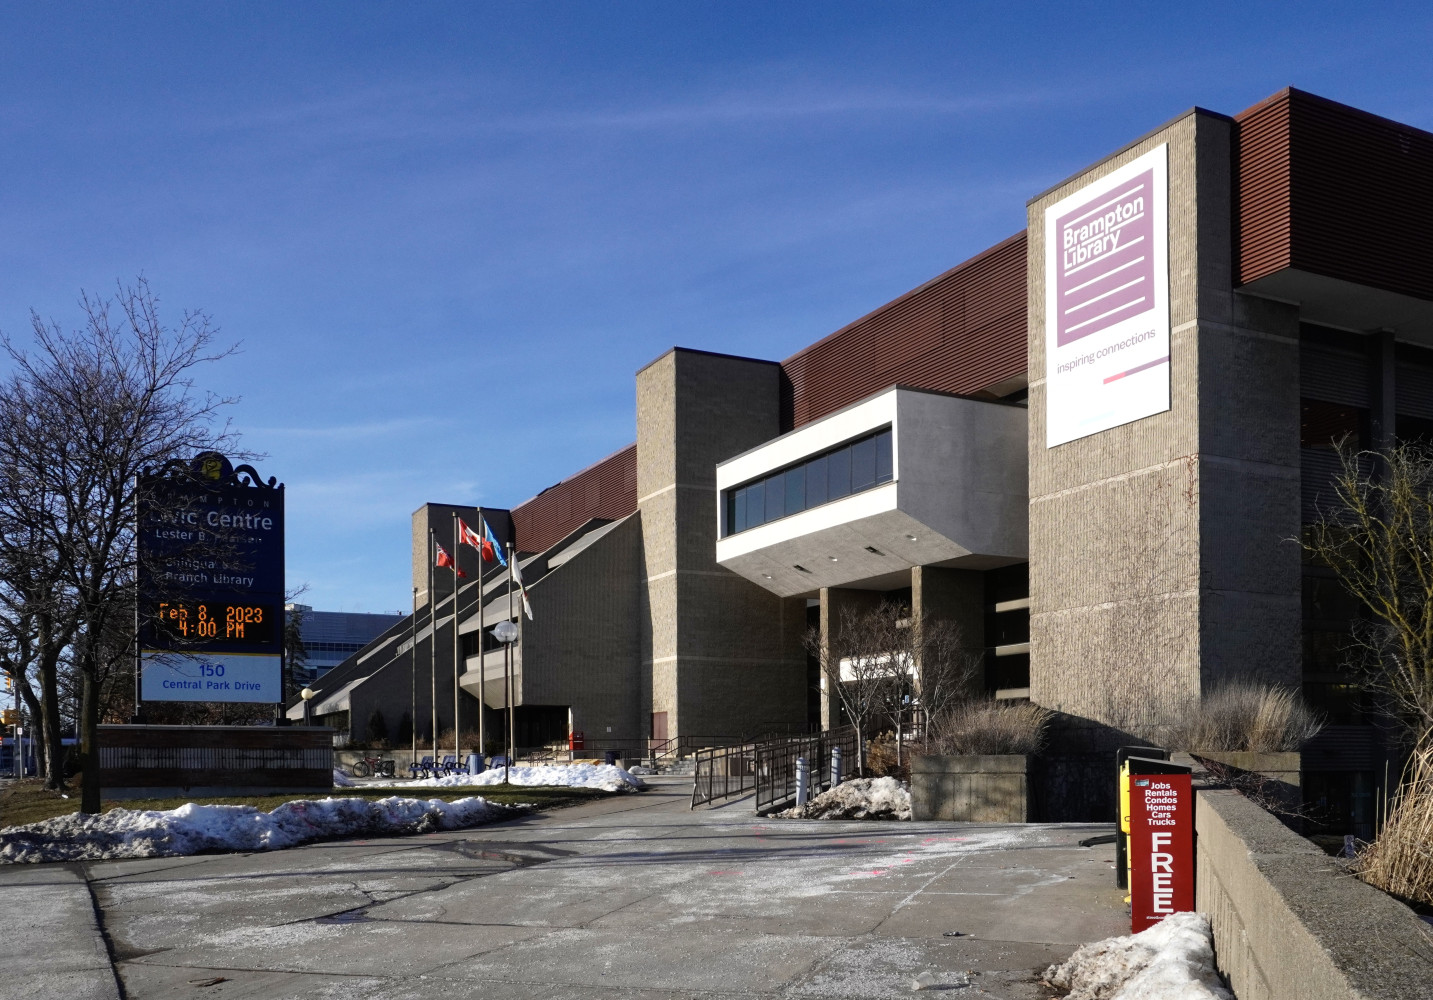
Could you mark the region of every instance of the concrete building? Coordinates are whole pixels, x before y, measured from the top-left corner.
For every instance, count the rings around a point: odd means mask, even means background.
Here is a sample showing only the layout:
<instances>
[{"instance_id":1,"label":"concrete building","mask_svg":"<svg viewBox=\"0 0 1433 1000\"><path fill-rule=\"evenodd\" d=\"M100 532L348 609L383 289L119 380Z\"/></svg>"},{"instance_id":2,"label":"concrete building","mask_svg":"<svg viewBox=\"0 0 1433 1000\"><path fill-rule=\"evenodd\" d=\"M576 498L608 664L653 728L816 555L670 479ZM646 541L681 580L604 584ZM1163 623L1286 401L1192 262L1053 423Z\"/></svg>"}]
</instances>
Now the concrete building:
<instances>
[{"instance_id":1,"label":"concrete building","mask_svg":"<svg viewBox=\"0 0 1433 1000\"><path fill-rule=\"evenodd\" d=\"M800 642L807 628L827 630L841 609L893 596L919 613L953 619L985 652L986 688L997 697L1030 700L1059 712L1060 726L1042 809L1052 819L1107 815L1109 749L1227 680L1248 678L1301 689L1332 723L1305 751L1305 786L1356 811L1366 807L1385 751L1337 651L1352 615L1323 571L1305 564L1297 541L1333 471L1331 441L1347 433L1369 448L1433 430L1433 135L1291 89L1232 117L1194 108L1029 200L1026 229L779 363L675 349L636 373L636 443L495 518L519 554L535 612L513 652L518 725L534 740L562 737L570 726L613 742L730 736L829 723L834 715ZM491 573L459 596L460 688L498 718L502 651L471 638L509 615L501 581ZM325 690L330 706L385 703L384 670L412 673L406 642L417 636L420 675L430 602L420 595L418 613L333 673L346 694ZM442 536L445 507L415 513L415 584L427 578L430 549L416 540L430 520Z\"/></svg>"}]
</instances>

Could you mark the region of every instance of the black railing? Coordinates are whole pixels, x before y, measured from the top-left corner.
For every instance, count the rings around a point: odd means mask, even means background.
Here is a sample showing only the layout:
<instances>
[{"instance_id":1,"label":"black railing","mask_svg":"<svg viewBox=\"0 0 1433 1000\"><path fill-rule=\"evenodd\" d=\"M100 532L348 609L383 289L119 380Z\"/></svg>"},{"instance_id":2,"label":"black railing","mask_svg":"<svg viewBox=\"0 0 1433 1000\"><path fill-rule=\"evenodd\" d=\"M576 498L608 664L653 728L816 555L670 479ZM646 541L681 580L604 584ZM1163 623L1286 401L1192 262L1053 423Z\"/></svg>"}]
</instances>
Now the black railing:
<instances>
[{"instance_id":1,"label":"black railing","mask_svg":"<svg viewBox=\"0 0 1433 1000\"><path fill-rule=\"evenodd\" d=\"M755 745L754 761L756 774L755 795L755 810L760 815L795 803L797 788L797 760L804 757L810 767L809 793L812 797L831 787L833 782L832 750L841 748L843 777L855 774L857 741L854 728L847 727L806 736L771 740Z\"/></svg>"},{"instance_id":2,"label":"black railing","mask_svg":"<svg viewBox=\"0 0 1433 1000\"><path fill-rule=\"evenodd\" d=\"M755 743L746 743L733 746L702 748L694 753L693 791L691 807L741 795L755 788L756 779L755 758Z\"/></svg>"},{"instance_id":3,"label":"black railing","mask_svg":"<svg viewBox=\"0 0 1433 1000\"><path fill-rule=\"evenodd\" d=\"M796 793L796 761L804 756L812 766L810 791L813 796L832 785L831 751L838 747L842 750L844 775L853 774L856 766L856 734L851 727L810 735L777 737L730 746L697 749L694 756L692 808L755 791L756 812L764 813L794 801Z\"/></svg>"}]
</instances>

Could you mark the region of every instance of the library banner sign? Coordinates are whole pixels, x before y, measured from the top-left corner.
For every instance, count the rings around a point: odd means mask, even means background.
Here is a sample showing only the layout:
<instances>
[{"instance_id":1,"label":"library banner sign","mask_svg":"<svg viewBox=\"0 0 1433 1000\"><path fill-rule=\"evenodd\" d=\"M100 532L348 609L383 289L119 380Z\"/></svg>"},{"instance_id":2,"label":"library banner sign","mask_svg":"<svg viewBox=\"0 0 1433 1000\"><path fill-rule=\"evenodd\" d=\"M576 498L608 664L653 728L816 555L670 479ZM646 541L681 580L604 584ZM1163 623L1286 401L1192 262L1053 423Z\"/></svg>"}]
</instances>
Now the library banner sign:
<instances>
[{"instance_id":1,"label":"library banner sign","mask_svg":"<svg viewBox=\"0 0 1433 1000\"><path fill-rule=\"evenodd\" d=\"M1170 409L1170 355L1167 145L1160 146L1046 208L1044 215L1045 323L1047 447L1052 447Z\"/></svg>"},{"instance_id":2,"label":"library banner sign","mask_svg":"<svg viewBox=\"0 0 1433 1000\"><path fill-rule=\"evenodd\" d=\"M284 490L271 479L265 484L250 466L233 467L217 453L205 453L187 465L176 463L141 481L138 536L141 667L140 696L146 701L282 702L282 659L284 612Z\"/></svg>"}]
</instances>

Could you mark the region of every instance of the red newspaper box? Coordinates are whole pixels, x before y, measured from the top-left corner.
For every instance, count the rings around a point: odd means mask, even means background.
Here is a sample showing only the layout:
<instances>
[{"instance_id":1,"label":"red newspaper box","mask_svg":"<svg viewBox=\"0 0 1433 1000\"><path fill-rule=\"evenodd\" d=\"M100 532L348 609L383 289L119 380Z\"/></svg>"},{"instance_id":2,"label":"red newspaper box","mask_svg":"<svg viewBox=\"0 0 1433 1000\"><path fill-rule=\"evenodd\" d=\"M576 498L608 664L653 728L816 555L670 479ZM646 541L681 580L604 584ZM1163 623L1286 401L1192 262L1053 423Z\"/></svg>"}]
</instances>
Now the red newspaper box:
<instances>
[{"instance_id":1,"label":"red newspaper box","mask_svg":"<svg viewBox=\"0 0 1433 1000\"><path fill-rule=\"evenodd\" d=\"M1136 934L1171 914L1195 909L1194 807L1189 770L1163 761L1129 758L1129 829L1131 912L1131 928Z\"/></svg>"}]
</instances>

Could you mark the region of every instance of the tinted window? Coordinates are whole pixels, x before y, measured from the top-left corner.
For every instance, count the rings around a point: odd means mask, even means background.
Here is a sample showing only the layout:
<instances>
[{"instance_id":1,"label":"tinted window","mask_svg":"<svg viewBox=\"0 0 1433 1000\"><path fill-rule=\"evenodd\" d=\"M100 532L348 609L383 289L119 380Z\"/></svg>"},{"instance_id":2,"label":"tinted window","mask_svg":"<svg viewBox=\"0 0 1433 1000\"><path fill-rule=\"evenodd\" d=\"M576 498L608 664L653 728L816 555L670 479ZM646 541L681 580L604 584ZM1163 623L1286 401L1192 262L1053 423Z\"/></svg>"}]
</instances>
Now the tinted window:
<instances>
[{"instance_id":1,"label":"tinted window","mask_svg":"<svg viewBox=\"0 0 1433 1000\"><path fill-rule=\"evenodd\" d=\"M829 454L828 459L828 499L833 500L847 496L851 491L850 468L850 448L844 448Z\"/></svg>"},{"instance_id":2,"label":"tinted window","mask_svg":"<svg viewBox=\"0 0 1433 1000\"><path fill-rule=\"evenodd\" d=\"M827 457L823 456L806 463L806 501L805 506L809 508L825 503L828 499L827 484L827 470L828 462Z\"/></svg>"},{"instance_id":3,"label":"tinted window","mask_svg":"<svg viewBox=\"0 0 1433 1000\"><path fill-rule=\"evenodd\" d=\"M805 495L805 488L806 470L804 466L799 466L788 470L784 473L785 485L785 510L788 514L798 512L806 508Z\"/></svg>"},{"instance_id":4,"label":"tinted window","mask_svg":"<svg viewBox=\"0 0 1433 1000\"><path fill-rule=\"evenodd\" d=\"M891 430L887 430L875 437L876 451L876 482L889 482L893 476L893 454L892 449L893 435Z\"/></svg>"},{"instance_id":5,"label":"tinted window","mask_svg":"<svg viewBox=\"0 0 1433 1000\"><path fill-rule=\"evenodd\" d=\"M876 479L876 441L872 438L854 443L851 447L851 487L853 492L874 486Z\"/></svg>"},{"instance_id":6,"label":"tinted window","mask_svg":"<svg viewBox=\"0 0 1433 1000\"><path fill-rule=\"evenodd\" d=\"M893 433L888 429L863 439L850 443L757 482L728 492L726 496L726 535L794 514L893 480Z\"/></svg>"},{"instance_id":7,"label":"tinted window","mask_svg":"<svg viewBox=\"0 0 1433 1000\"><path fill-rule=\"evenodd\" d=\"M768 478L765 482L765 521L775 520L783 516L785 512L784 476L779 474Z\"/></svg>"}]
</instances>

